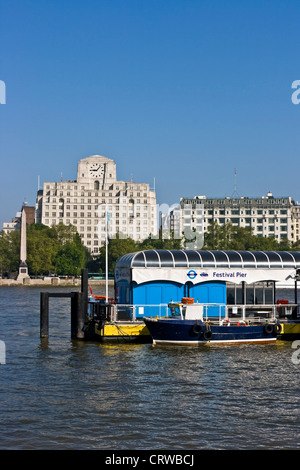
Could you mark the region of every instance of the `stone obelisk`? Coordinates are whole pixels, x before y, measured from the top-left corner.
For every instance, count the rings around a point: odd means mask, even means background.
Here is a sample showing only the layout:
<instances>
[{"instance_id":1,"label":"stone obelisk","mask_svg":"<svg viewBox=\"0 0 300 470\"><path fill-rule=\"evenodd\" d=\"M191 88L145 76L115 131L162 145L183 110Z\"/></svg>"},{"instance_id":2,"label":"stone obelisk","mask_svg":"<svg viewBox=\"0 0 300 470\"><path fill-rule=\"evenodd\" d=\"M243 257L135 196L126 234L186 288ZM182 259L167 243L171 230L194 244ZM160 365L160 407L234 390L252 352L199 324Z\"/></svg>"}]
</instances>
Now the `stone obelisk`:
<instances>
[{"instance_id":1,"label":"stone obelisk","mask_svg":"<svg viewBox=\"0 0 300 470\"><path fill-rule=\"evenodd\" d=\"M20 242L20 257L19 272L17 280L22 280L28 278L29 278L27 262L26 263L27 253L26 228L26 212L24 207L22 208L21 217L21 221Z\"/></svg>"}]
</instances>

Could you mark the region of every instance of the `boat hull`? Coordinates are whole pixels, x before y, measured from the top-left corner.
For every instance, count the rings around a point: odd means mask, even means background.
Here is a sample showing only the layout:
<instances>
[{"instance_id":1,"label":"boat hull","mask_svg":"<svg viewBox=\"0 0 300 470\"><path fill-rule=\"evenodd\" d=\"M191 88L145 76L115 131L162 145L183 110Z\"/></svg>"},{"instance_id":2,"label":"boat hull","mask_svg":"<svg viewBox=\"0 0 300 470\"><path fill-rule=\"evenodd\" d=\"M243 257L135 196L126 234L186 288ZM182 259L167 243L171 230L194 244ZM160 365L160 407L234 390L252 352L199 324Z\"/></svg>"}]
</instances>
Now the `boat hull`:
<instances>
[{"instance_id":1,"label":"boat hull","mask_svg":"<svg viewBox=\"0 0 300 470\"><path fill-rule=\"evenodd\" d=\"M298 321L287 321L289 322L285 322L281 323L280 339L285 340L293 340L300 339L300 322Z\"/></svg>"},{"instance_id":2,"label":"boat hull","mask_svg":"<svg viewBox=\"0 0 300 470\"><path fill-rule=\"evenodd\" d=\"M85 337L87 340L104 342L122 342L145 343L151 343L151 336L148 329L143 322L107 322L89 321L85 329Z\"/></svg>"},{"instance_id":3,"label":"boat hull","mask_svg":"<svg viewBox=\"0 0 300 470\"><path fill-rule=\"evenodd\" d=\"M226 326L222 326L218 324L206 324L200 321L196 322L194 320L160 319L145 318L144 321L151 335L153 344L169 344L188 345L211 344L257 343L268 343L276 341L278 332L272 325L268 324L268 328L266 325Z\"/></svg>"}]
</instances>

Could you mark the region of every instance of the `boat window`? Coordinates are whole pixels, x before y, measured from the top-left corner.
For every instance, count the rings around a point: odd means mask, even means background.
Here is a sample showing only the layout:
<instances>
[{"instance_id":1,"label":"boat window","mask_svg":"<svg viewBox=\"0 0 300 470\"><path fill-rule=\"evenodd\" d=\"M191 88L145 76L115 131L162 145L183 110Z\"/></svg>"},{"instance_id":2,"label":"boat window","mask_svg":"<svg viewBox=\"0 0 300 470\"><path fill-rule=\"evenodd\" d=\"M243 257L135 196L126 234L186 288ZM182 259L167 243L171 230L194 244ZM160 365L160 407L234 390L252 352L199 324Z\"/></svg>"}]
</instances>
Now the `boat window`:
<instances>
[{"instance_id":1,"label":"boat window","mask_svg":"<svg viewBox=\"0 0 300 470\"><path fill-rule=\"evenodd\" d=\"M170 306L171 315L172 317L176 316L180 316L181 315L180 313L180 309L178 305L174 306Z\"/></svg>"}]
</instances>

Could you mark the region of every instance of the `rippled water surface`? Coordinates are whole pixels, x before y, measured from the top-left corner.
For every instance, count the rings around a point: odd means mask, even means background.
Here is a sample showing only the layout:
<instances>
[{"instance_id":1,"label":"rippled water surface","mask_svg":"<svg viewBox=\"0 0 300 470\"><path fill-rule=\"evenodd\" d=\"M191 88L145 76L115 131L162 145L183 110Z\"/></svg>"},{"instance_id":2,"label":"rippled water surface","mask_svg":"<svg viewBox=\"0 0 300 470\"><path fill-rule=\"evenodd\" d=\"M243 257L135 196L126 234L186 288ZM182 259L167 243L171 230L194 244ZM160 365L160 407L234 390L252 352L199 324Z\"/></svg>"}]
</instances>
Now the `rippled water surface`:
<instances>
[{"instance_id":1,"label":"rippled water surface","mask_svg":"<svg viewBox=\"0 0 300 470\"><path fill-rule=\"evenodd\" d=\"M6 344L6 364L0 364L0 449L164 449L173 450L228 449L299 449L300 426L299 407L300 402L299 377L300 365L292 362L292 342L280 342L270 345L238 345L189 348L183 347L122 344L103 344L70 340L70 299L50 299L50 334L48 340L40 340L40 320L39 315L40 288L24 287L0 287L0 338ZM57 292L71 289L55 288Z\"/></svg>"}]
</instances>

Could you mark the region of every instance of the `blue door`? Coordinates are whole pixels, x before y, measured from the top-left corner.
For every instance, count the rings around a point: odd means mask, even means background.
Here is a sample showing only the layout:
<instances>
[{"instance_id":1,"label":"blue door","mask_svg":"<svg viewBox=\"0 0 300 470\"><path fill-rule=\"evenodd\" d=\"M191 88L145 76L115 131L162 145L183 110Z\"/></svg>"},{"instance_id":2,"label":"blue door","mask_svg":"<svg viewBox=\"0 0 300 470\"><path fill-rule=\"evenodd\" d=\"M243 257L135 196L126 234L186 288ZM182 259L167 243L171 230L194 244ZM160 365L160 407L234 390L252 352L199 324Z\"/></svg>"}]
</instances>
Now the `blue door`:
<instances>
[{"instance_id":1,"label":"blue door","mask_svg":"<svg viewBox=\"0 0 300 470\"><path fill-rule=\"evenodd\" d=\"M207 304L226 304L226 283L222 282L206 282L202 283L193 285L189 284L189 297L193 297L195 302ZM219 317L220 312L220 308L217 306L211 306L207 308L207 317ZM221 315L224 316L225 314L225 308L221 308ZM206 313L206 311L204 311L204 316Z\"/></svg>"},{"instance_id":2,"label":"blue door","mask_svg":"<svg viewBox=\"0 0 300 470\"><path fill-rule=\"evenodd\" d=\"M138 306L136 317L149 316L165 316L169 310L165 307L160 307L162 303L167 305L172 300L173 302L180 301L184 294L184 285L181 284L168 282L168 283L162 281L158 282L155 281L137 285L135 282L132 287L132 301L133 305Z\"/></svg>"}]
</instances>

